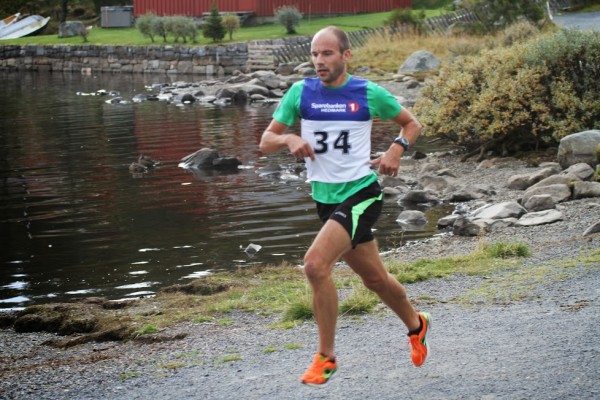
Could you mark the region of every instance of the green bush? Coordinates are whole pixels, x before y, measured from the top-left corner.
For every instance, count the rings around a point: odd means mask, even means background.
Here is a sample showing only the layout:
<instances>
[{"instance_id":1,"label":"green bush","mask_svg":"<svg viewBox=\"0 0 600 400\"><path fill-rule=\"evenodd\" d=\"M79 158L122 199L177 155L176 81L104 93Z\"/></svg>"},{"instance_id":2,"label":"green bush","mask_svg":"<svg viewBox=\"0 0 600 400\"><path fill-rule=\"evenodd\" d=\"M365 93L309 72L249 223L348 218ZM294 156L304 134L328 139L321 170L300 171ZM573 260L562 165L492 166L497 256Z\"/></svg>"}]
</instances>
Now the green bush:
<instances>
[{"instance_id":1,"label":"green bush","mask_svg":"<svg viewBox=\"0 0 600 400\"><path fill-rule=\"evenodd\" d=\"M155 14L151 13L147 13L140 16L136 19L135 25L138 30L144 37L149 37L153 43L154 41L154 32L152 28L153 21L157 18Z\"/></svg>"},{"instance_id":2,"label":"green bush","mask_svg":"<svg viewBox=\"0 0 600 400\"><path fill-rule=\"evenodd\" d=\"M425 16L424 12L418 13L420 14L413 13L411 9L403 8L401 9L394 9L384 23L386 25L396 29L404 28L409 27L414 33L421 33L424 27L422 27Z\"/></svg>"},{"instance_id":3,"label":"green bush","mask_svg":"<svg viewBox=\"0 0 600 400\"><path fill-rule=\"evenodd\" d=\"M465 158L480 153L480 159L490 150L504 156L519 151L554 145L563 137L574 132L600 128L600 32L581 32L565 30L551 35L546 35L522 44L483 52L480 56L460 58L454 62L443 67L439 77L425 86L421 97L415 105L415 112L426 127L424 131L425 135L437 135L466 148L469 152Z\"/></svg>"},{"instance_id":4,"label":"green bush","mask_svg":"<svg viewBox=\"0 0 600 400\"><path fill-rule=\"evenodd\" d=\"M222 22L222 18L219 12L215 3L213 1L211 8L210 13L202 27L203 35L206 38L211 38L214 42L219 41L223 39L225 35L225 29Z\"/></svg>"},{"instance_id":5,"label":"green bush","mask_svg":"<svg viewBox=\"0 0 600 400\"><path fill-rule=\"evenodd\" d=\"M225 16L224 16L222 21L225 29L229 35L229 39L232 40L232 36L234 31L240 29L240 20L238 16L234 14L230 14Z\"/></svg>"},{"instance_id":6,"label":"green bush","mask_svg":"<svg viewBox=\"0 0 600 400\"><path fill-rule=\"evenodd\" d=\"M197 34L197 30L194 22L192 18L187 17L183 16L170 16L168 17L163 17L165 21L165 29L167 33L173 36L175 43L178 43L180 38L183 40L183 43L187 43L188 38L194 43L196 42Z\"/></svg>"},{"instance_id":7,"label":"green bush","mask_svg":"<svg viewBox=\"0 0 600 400\"><path fill-rule=\"evenodd\" d=\"M275 14L275 18L278 23L286 28L287 34L296 34L296 28L299 24L301 19L302 19L302 15L296 7L292 6L283 6L276 10Z\"/></svg>"},{"instance_id":8,"label":"green bush","mask_svg":"<svg viewBox=\"0 0 600 400\"><path fill-rule=\"evenodd\" d=\"M166 43L167 41L167 33L168 35L166 20L164 17L158 17L153 19L152 18L150 25L150 29L153 35L155 36L159 36L163 38L163 42Z\"/></svg>"}]
</instances>

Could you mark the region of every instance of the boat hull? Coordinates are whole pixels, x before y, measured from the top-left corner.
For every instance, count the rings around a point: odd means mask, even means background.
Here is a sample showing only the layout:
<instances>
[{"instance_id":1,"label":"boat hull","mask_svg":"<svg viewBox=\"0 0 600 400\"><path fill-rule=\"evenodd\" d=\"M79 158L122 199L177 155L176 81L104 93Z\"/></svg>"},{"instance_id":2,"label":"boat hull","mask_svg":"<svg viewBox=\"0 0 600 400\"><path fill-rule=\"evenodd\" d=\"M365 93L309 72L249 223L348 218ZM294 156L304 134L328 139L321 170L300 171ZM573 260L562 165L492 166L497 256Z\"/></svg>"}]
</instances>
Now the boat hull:
<instances>
[{"instance_id":1,"label":"boat hull","mask_svg":"<svg viewBox=\"0 0 600 400\"><path fill-rule=\"evenodd\" d=\"M0 40L14 39L26 36L31 34L45 27L50 19L50 17L45 18L41 16L37 15L32 15L11 24L0 29Z\"/></svg>"}]
</instances>

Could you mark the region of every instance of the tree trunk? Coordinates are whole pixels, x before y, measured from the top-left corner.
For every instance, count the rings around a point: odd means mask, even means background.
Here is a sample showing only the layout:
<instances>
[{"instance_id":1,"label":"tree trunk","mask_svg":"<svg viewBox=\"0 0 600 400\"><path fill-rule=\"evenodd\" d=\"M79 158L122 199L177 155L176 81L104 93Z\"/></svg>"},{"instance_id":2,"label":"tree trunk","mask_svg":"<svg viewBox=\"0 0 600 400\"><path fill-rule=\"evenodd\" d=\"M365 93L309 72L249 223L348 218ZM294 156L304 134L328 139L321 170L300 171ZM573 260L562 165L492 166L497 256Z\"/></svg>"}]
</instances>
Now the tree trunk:
<instances>
[{"instance_id":1,"label":"tree trunk","mask_svg":"<svg viewBox=\"0 0 600 400\"><path fill-rule=\"evenodd\" d=\"M68 0L61 0L61 13L60 22L66 22L67 18L68 8Z\"/></svg>"}]
</instances>

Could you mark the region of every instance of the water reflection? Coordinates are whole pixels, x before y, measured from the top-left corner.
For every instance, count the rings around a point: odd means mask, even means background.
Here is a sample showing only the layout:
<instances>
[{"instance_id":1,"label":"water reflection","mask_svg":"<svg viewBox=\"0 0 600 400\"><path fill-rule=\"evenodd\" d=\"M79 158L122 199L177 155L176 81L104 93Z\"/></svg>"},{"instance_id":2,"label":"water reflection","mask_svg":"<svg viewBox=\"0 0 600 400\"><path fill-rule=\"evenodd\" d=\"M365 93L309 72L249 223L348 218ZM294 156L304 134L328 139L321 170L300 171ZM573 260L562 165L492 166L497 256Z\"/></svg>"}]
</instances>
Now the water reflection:
<instances>
[{"instance_id":1,"label":"water reflection","mask_svg":"<svg viewBox=\"0 0 600 400\"><path fill-rule=\"evenodd\" d=\"M204 275L213 271L258 263L298 262L319 227L307 185L301 180L269 179L256 173L257 168L293 162L285 153L262 157L256 144L270 119L275 105L250 105L243 107L221 107L199 104L181 107L159 102L107 104L103 96L81 96L76 93L117 90L123 98L131 100L135 95L146 92L145 85L164 82L165 77L120 75L83 76L75 74L0 73L0 191L1 206L0 223L0 307L11 307L93 294L111 297L150 295L161 286ZM176 167L181 158L203 147L215 148L223 156L235 156L245 164L237 171L193 173ZM403 239L429 236L434 232L439 210L428 210L430 222L422 232L404 234L395 222L399 209L393 203L385 207L377 235L383 248L398 245ZM127 166L143 152L161 163L144 174L131 174ZM382 137L379 151L388 147L391 125L377 123L375 132ZM252 257L243 250L252 242L263 247Z\"/></svg>"}]
</instances>

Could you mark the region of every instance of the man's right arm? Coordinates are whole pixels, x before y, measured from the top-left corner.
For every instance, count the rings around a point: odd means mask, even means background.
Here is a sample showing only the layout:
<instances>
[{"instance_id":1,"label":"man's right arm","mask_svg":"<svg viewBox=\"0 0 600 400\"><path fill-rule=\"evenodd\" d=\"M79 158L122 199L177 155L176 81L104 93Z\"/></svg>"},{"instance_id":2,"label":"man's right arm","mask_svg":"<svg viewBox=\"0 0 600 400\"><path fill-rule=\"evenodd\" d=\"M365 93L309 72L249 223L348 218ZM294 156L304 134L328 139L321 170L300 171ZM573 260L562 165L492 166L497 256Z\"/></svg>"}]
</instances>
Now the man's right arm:
<instances>
[{"instance_id":1,"label":"man's right arm","mask_svg":"<svg viewBox=\"0 0 600 400\"><path fill-rule=\"evenodd\" d=\"M286 147L288 148L291 154L298 158L302 158L309 157L314 160L314 152L309 143L296 134L286 133L288 126L274 119L273 119L262 135L259 147L261 152L265 154L277 151Z\"/></svg>"}]
</instances>

